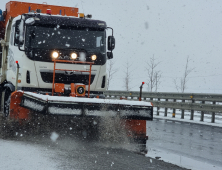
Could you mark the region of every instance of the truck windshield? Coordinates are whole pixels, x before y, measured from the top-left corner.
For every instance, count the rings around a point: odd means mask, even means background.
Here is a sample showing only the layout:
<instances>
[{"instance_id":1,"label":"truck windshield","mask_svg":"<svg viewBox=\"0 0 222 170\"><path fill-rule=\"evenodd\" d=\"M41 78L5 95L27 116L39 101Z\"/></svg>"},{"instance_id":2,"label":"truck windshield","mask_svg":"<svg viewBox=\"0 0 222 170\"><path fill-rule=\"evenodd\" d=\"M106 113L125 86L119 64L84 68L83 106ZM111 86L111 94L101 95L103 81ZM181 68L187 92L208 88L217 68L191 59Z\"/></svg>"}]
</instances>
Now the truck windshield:
<instances>
[{"instance_id":1,"label":"truck windshield","mask_svg":"<svg viewBox=\"0 0 222 170\"><path fill-rule=\"evenodd\" d=\"M53 27L39 26L27 26L26 33L26 47L30 48L51 49L81 49L93 51L98 51L105 52L105 31L103 30L95 30L87 28L81 29L66 27L61 28L60 26Z\"/></svg>"}]
</instances>

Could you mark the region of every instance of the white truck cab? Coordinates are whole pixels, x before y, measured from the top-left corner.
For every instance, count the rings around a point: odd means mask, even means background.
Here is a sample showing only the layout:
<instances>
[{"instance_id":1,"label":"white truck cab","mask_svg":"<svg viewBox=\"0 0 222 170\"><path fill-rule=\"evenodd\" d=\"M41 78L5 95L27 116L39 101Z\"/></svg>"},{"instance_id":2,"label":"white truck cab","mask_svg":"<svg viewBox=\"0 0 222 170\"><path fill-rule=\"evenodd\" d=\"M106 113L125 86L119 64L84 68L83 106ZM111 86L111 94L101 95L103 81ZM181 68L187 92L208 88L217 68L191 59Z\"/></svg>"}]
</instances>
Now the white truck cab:
<instances>
[{"instance_id":1,"label":"white truck cab","mask_svg":"<svg viewBox=\"0 0 222 170\"><path fill-rule=\"evenodd\" d=\"M4 62L4 57L2 57L1 70L1 83L6 84L16 85L16 73L17 67L16 62L17 60L19 65L18 82L18 89L27 91L44 92L50 93L52 89L54 63L53 59L62 60L69 60L95 62L92 66L90 88L90 92L96 94L101 93L106 90L106 65L107 57L112 59L112 52L106 52L106 31L107 27L105 22L103 21L66 16L52 15L37 13L28 13L17 16L9 21L6 27L6 42L2 42L7 57ZM67 89L70 87L70 83L78 83L85 84L88 90L89 72L65 71L56 70L55 75L55 83L64 83ZM81 70L85 71L89 70L89 65L85 64L56 63L56 69ZM109 40L110 44L109 49L114 48L114 38L110 35Z\"/></svg>"}]
</instances>

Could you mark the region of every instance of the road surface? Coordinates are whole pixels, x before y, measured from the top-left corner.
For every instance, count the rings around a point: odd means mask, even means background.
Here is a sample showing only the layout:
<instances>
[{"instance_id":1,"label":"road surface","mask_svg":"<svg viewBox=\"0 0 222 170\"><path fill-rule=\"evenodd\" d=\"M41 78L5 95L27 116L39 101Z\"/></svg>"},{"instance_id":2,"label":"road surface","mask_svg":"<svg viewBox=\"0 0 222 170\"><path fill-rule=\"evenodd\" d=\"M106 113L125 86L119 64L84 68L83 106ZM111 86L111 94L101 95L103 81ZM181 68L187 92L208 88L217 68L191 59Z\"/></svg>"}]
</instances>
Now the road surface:
<instances>
[{"instance_id":1,"label":"road surface","mask_svg":"<svg viewBox=\"0 0 222 170\"><path fill-rule=\"evenodd\" d=\"M175 121L158 119L155 119L151 122L147 122L147 125L149 137L148 146L149 150L157 149L168 152L173 153L179 156L184 156L204 163L208 163L217 166L222 167L222 146L221 148L222 140L222 127L215 127L207 125L203 125L192 123L188 123ZM161 153L159 156L161 157ZM149 151L148 154L149 157Z\"/></svg>"}]
</instances>

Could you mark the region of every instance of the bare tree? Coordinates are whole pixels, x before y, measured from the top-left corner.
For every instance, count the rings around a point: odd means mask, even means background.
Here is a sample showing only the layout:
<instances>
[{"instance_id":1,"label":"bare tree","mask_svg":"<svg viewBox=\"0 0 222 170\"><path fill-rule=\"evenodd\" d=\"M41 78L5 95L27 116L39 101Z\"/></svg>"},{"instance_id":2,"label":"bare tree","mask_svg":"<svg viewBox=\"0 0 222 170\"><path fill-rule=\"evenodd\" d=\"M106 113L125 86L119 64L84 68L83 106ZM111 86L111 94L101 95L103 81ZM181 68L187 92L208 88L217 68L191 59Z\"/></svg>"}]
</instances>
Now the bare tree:
<instances>
[{"instance_id":1,"label":"bare tree","mask_svg":"<svg viewBox=\"0 0 222 170\"><path fill-rule=\"evenodd\" d=\"M187 83L189 79L188 80L188 75L196 68L189 68L189 62L190 60L188 55L186 62L185 70L184 71L183 75L180 79L179 83L178 85L177 78L173 80L173 81L178 92L180 91L180 92L184 93L184 92L187 88Z\"/></svg>"},{"instance_id":2,"label":"bare tree","mask_svg":"<svg viewBox=\"0 0 222 170\"><path fill-rule=\"evenodd\" d=\"M125 66L126 71L124 71L125 75L124 82L124 86L127 92L128 91L131 89L129 83L130 85L131 79L130 81L131 73L132 73L131 68L132 64L129 64L128 59L127 62Z\"/></svg>"},{"instance_id":3,"label":"bare tree","mask_svg":"<svg viewBox=\"0 0 222 170\"><path fill-rule=\"evenodd\" d=\"M107 74L108 75L107 82L107 89L109 89L109 87L110 83L113 78L113 75L119 70L115 68L114 69L115 61L111 60L108 61Z\"/></svg>"},{"instance_id":4,"label":"bare tree","mask_svg":"<svg viewBox=\"0 0 222 170\"><path fill-rule=\"evenodd\" d=\"M155 79L155 92L157 92L159 85L161 82L160 83L161 74L163 74L159 71L156 71L154 75Z\"/></svg>"},{"instance_id":5,"label":"bare tree","mask_svg":"<svg viewBox=\"0 0 222 170\"><path fill-rule=\"evenodd\" d=\"M152 58L150 58L150 59L147 63L146 61L147 65L146 69L148 76L148 81L147 83L148 87L148 91L152 91L150 92L154 91L154 88L156 92L157 91L160 83L161 74L162 74L160 70L157 70L157 66L161 63L159 62L157 62L154 56L154 54Z\"/></svg>"}]
</instances>

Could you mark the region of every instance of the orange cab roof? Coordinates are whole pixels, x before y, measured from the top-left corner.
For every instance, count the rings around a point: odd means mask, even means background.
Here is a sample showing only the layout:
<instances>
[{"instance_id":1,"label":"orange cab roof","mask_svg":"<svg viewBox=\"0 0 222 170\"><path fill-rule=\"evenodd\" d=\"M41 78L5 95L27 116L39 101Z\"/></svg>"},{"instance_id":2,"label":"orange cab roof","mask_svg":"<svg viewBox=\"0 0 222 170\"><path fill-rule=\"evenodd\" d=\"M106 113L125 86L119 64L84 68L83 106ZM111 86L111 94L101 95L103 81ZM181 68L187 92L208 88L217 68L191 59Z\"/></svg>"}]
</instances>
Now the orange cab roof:
<instances>
[{"instance_id":1,"label":"orange cab roof","mask_svg":"<svg viewBox=\"0 0 222 170\"><path fill-rule=\"evenodd\" d=\"M13 1L11 1L6 4L6 12L7 10L5 21L5 26L10 17L18 17L16 16L26 13L28 13L30 9L30 11L36 11L36 9L40 9L41 11L41 13L46 13L47 9L51 9L51 14L54 15L58 15L60 14L64 16L73 16L78 17L78 8L61 6L49 5L45 3L41 4L32 3Z\"/></svg>"}]
</instances>

